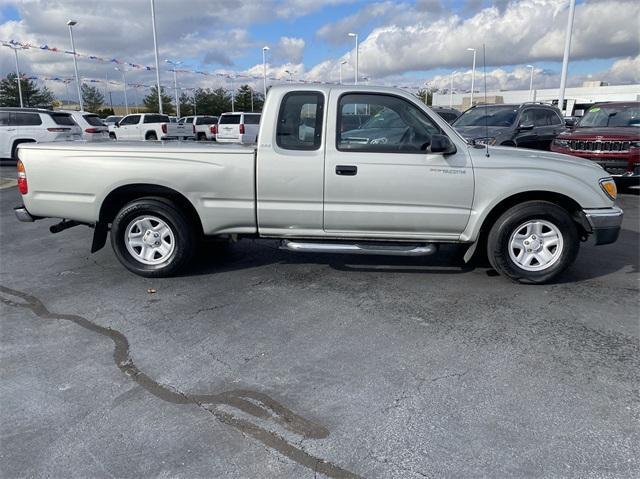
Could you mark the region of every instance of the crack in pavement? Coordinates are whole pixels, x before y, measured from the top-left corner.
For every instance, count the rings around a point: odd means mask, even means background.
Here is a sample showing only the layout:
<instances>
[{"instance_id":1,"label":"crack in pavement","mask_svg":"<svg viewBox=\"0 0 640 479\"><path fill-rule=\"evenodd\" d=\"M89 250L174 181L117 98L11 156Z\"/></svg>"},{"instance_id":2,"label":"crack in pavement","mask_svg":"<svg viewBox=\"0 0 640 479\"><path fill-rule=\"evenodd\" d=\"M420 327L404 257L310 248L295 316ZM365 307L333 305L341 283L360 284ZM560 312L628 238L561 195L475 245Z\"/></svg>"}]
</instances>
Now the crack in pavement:
<instances>
[{"instance_id":1,"label":"crack in pavement","mask_svg":"<svg viewBox=\"0 0 640 479\"><path fill-rule=\"evenodd\" d=\"M109 338L114 342L113 358L117 367L133 381L157 398L173 404L194 404L212 415L221 422L237 429L244 435L249 436L294 461L310 469L315 473L320 473L333 478L360 478L356 474L315 456L292 444L280 435L229 412L220 410L216 405L225 405L262 420L271 420L289 431L306 439L324 439L330 434L327 429L296 414L264 393L251 390L241 389L209 394L188 394L170 386L158 383L139 369L130 357L129 343L125 335L116 330L98 325L79 315L51 313L36 296L0 285L0 291L9 297L0 295L0 301L9 306L29 309L37 316L44 319L69 321L83 328ZM10 298L20 298L22 302Z\"/></svg>"}]
</instances>

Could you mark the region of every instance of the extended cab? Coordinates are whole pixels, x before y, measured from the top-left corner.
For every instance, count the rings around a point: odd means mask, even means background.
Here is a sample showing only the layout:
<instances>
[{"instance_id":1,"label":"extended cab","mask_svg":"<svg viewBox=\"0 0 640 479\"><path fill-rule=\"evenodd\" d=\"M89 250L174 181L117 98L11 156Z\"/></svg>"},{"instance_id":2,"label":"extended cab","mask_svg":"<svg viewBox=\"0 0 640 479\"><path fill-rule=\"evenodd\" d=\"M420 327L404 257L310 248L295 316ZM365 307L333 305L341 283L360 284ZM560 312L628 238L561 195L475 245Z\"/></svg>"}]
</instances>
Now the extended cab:
<instances>
[{"instance_id":1,"label":"extended cab","mask_svg":"<svg viewBox=\"0 0 640 479\"><path fill-rule=\"evenodd\" d=\"M566 155L502 147L480 147L464 140L449 124L406 91L381 87L288 85L273 87L267 97L256 147L194 143L29 144L19 147L19 187L24 203L15 213L22 222L45 217L65 218L52 228L55 232L80 223L94 227L92 251L102 248L109 233L115 254L125 267L140 275L152 277L174 274L189 262L201 237L260 237L281 239L281 247L291 251L419 256L434 253L443 242L466 245L465 260L470 258L479 244L486 244L487 257L497 271L516 281L542 283L553 279L575 260L580 242L592 234L599 245L617 240L623 211L615 206L616 184L598 164ZM390 112L398 119L388 134L349 119L363 111L372 117ZM366 131L359 135L354 126L360 124Z\"/></svg>"},{"instance_id":2,"label":"extended cab","mask_svg":"<svg viewBox=\"0 0 640 479\"><path fill-rule=\"evenodd\" d=\"M193 127L171 123L167 115L152 113L146 113L144 114L133 114L127 115L120 120L110 129L109 136L115 140L155 140L178 139L185 139L194 137Z\"/></svg>"}]
</instances>

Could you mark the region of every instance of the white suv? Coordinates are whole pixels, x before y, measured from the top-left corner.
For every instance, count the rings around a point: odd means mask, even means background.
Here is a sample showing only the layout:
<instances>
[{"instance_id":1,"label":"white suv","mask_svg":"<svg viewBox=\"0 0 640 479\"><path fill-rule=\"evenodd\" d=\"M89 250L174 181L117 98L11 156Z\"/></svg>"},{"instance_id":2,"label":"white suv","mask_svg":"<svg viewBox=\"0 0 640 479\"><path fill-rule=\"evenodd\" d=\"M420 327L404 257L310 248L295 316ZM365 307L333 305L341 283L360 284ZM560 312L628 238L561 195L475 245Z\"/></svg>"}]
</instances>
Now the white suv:
<instances>
[{"instance_id":1,"label":"white suv","mask_svg":"<svg viewBox=\"0 0 640 479\"><path fill-rule=\"evenodd\" d=\"M258 134L260 118L262 116L258 113L233 112L235 113L224 113L220 115L217 126L216 141L222 143L234 143L249 144L256 143Z\"/></svg>"},{"instance_id":2,"label":"white suv","mask_svg":"<svg viewBox=\"0 0 640 479\"><path fill-rule=\"evenodd\" d=\"M71 115L76 123L82 129L82 139L88 141L104 141L109 140L109 131L107 126L103 122L97 114L83 111L60 110Z\"/></svg>"},{"instance_id":3,"label":"white suv","mask_svg":"<svg viewBox=\"0 0 640 479\"><path fill-rule=\"evenodd\" d=\"M218 123L218 117L205 115L192 116L184 117L179 120L179 124L193 125L193 128L197 141L214 140L215 142L215 129L212 127Z\"/></svg>"},{"instance_id":4,"label":"white suv","mask_svg":"<svg viewBox=\"0 0 640 479\"><path fill-rule=\"evenodd\" d=\"M0 158L8 158L17 159L16 155L17 147L20 143L64 141L80 139L82 134L81 129L75 122L69 113L59 112L44 109L18 108L0 108Z\"/></svg>"}]
</instances>

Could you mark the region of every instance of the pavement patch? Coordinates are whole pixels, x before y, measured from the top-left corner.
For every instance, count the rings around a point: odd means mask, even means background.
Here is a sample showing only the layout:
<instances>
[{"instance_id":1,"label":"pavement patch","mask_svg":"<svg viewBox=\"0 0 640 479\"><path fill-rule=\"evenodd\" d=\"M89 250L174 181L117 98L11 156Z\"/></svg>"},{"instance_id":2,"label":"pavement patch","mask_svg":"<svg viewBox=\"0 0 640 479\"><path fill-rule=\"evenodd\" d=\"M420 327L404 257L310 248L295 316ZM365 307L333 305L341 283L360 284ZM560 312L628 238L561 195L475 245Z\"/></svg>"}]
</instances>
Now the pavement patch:
<instances>
[{"instance_id":1,"label":"pavement patch","mask_svg":"<svg viewBox=\"0 0 640 479\"><path fill-rule=\"evenodd\" d=\"M119 331L101 326L79 315L53 313L35 296L0 285L0 301L9 306L27 309L40 318L50 320L65 320L112 340L114 344L113 358L116 365L124 374L148 392L161 400L174 404L194 404L213 415L216 419L259 441L267 447L275 450L292 460L318 473L334 478L356 478L360 476L320 458L314 456L294 445L283 436L246 419L242 416L252 416L257 419L270 421L296 435L306 439L324 439L330 434L327 429L296 414L264 393L241 389L209 394L189 394L181 391L174 387L158 383L139 369L130 356L128 339Z\"/></svg>"}]
</instances>

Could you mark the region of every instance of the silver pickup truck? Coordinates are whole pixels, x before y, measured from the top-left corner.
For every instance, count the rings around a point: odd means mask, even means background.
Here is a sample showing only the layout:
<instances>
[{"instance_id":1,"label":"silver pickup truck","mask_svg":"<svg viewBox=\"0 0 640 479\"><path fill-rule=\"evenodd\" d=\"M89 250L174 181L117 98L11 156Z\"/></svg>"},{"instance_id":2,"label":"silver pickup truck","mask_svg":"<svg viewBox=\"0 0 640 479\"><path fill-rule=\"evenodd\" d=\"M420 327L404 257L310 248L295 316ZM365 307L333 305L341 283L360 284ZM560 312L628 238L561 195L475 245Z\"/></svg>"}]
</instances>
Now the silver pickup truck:
<instances>
[{"instance_id":1,"label":"silver pickup truck","mask_svg":"<svg viewBox=\"0 0 640 479\"><path fill-rule=\"evenodd\" d=\"M94 227L92 252L104 247L109 233L115 254L124 266L138 275L153 277L172 275L189 263L200 239L249 237L280 238L282 247L291 251L416 256L433 254L443 242L465 244L467 261L481 244L495 270L514 280L539 284L553 279L575 260L580 242L593 235L597 244L613 243L618 237L623 213L615 204L616 185L599 165L579 158L547 152L475 145L464 140L451 126L409 93L392 88L325 85L290 85L272 87L264 108L257 146L148 142L24 144L19 147L19 185L24 205L14 211L22 222L47 217L64 219L50 229L55 232L80 223Z\"/></svg>"}]
</instances>

